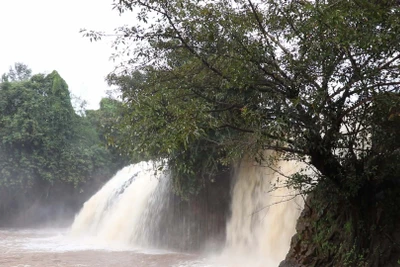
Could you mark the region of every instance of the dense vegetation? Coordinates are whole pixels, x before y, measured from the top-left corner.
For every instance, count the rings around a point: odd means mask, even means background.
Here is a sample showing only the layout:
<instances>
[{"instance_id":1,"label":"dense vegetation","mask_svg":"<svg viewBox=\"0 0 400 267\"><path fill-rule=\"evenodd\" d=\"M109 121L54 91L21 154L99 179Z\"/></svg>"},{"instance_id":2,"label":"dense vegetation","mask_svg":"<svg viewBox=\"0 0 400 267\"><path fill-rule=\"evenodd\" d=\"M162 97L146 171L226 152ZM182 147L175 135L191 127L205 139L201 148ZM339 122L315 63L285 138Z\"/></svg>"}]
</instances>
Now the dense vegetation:
<instances>
[{"instance_id":1,"label":"dense vegetation","mask_svg":"<svg viewBox=\"0 0 400 267\"><path fill-rule=\"evenodd\" d=\"M120 12L133 12L140 22L136 26L118 28L115 45L129 60L121 66L121 71L109 75L109 82L120 87L127 112L122 127L126 138L121 142L125 149L147 153L153 157L166 158L175 174L175 185L179 191L194 191L203 184L198 177L205 177L222 165L247 154L263 162L263 151L270 149L277 151L282 157L304 161L313 170L311 174L298 173L289 178L289 184L307 193L317 190L320 203L330 203L331 222L342 234L346 224L347 236L315 231L326 242L335 242L340 245L324 254L326 262L334 266L383 265L397 252L394 240L389 247L385 236L391 236L396 226L382 223L381 218L397 218L399 212L388 204L399 191L400 168L397 163L400 158L399 128L400 86L400 10L398 1L335 0L319 1L263 1L241 0L236 1L148 0L115 0L115 8ZM86 31L87 36L95 40L102 38L101 34ZM351 255L351 264L347 259L344 255ZM310 251L317 258L318 251Z\"/></svg>"},{"instance_id":2,"label":"dense vegetation","mask_svg":"<svg viewBox=\"0 0 400 267\"><path fill-rule=\"evenodd\" d=\"M71 97L66 83L56 71L47 75L41 74L32 75L30 70L25 64L17 63L8 74L3 74L0 86L0 214L2 221L9 220L18 213L30 208L33 203L50 204L61 203L67 199L84 199L78 195L83 192L85 183L102 182L127 162L119 154L109 150L103 136L104 129L103 125L114 116L113 112L118 108L119 103L110 99L103 99L100 110L89 111L83 116L77 115L71 103ZM73 208L77 208L81 203L76 201Z\"/></svg>"}]
</instances>

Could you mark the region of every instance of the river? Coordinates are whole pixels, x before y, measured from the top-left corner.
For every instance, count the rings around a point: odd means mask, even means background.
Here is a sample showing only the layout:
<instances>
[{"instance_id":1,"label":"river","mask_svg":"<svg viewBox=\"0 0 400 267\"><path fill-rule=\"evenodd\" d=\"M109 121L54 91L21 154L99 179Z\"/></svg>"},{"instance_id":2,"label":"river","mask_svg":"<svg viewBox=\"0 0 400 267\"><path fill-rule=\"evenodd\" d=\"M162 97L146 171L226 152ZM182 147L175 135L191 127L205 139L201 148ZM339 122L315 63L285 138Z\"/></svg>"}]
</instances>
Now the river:
<instances>
[{"instance_id":1,"label":"river","mask_svg":"<svg viewBox=\"0 0 400 267\"><path fill-rule=\"evenodd\" d=\"M23 230L19 229L0 229L0 267L90 267L94 266L109 267L156 267L222 267L222 265L216 265L200 255L196 255L157 250L146 250L129 247L121 247L98 243L76 238L70 237L68 229L27 229Z\"/></svg>"},{"instance_id":2,"label":"river","mask_svg":"<svg viewBox=\"0 0 400 267\"><path fill-rule=\"evenodd\" d=\"M213 222L220 222L210 215L200 217L194 208L183 212L168 196L169 188L165 182L168 176L156 177L150 163L143 162L126 167L120 171L101 189L85 203L70 228L60 229L0 229L0 267L82 267L87 266L116 267L276 267L284 259L289 247L291 238L295 231L295 225L302 208L302 201L292 192L282 186L276 189L271 188L281 180L280 173L257 165L250 161L241 163L235 174L230 210L231 214L230 218L226 223L226 239L223 243L213 240L218 231L212 231ZM199 245L191 251L208 251L208 255L148 249L142 247L163 247L183 251L190 250L190 243ZM297 165L290 162L279 162L275 165L281 172L289 174L298 169Z\"/></svg>"}]
</instances>

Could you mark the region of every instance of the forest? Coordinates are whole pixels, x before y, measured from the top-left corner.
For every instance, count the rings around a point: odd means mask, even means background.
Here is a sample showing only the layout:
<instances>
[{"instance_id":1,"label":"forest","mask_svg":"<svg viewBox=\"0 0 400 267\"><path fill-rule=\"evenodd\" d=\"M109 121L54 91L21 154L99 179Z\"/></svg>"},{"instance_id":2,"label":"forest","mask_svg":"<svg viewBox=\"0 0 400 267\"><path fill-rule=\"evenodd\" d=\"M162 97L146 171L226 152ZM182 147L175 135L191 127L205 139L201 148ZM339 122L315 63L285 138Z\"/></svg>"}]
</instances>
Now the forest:
<instances>
[{"instance_id":1,"label":"forest","mask_svg":"<svg viewBox=\"0 0 400 267\"><path fill-rule=\"evenodd\" d=\"M11 223L15 226L25 223L29 225L43 222L52 218L62 220L56 216L74 215L86 199L120 168L128 163L127 158L122 156L109 146L104 136L110 126L120 114L120 103L115 100L106 98L102 100L99 110L87 110L80 114L78 110L74 110L68 85L56 71L46 74L32 74L28 66L22 63L17 63L1 78L0 89L0 189L0 224L6 225Z\"/></svg>"}]
</instances>

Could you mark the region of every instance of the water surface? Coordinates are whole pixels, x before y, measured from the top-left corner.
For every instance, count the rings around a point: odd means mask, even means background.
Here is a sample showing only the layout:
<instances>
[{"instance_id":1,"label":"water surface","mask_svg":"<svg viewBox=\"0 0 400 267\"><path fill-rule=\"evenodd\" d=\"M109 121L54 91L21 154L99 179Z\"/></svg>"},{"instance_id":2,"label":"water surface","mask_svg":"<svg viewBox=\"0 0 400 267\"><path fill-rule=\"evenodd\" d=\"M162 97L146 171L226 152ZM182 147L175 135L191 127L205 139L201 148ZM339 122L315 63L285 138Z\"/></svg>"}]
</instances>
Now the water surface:
<instances>
[{"instance_id":1,"label":"water surface","mask_svg":"<svg viewBox=\"0 0 400 267\"><path fill-rule=\"evenodd\" d=\"M120 247L107 244L103 244L70 237L67 229L48 229L44 230L32 229L25 230L7 229L0 229L0 266L5 267L73 267L98 266L105 267L109 266L122 267L151 267L221 267L208 262L203 256L158 250L141 249L129 247Z\"/></svg>"}]
</instances>

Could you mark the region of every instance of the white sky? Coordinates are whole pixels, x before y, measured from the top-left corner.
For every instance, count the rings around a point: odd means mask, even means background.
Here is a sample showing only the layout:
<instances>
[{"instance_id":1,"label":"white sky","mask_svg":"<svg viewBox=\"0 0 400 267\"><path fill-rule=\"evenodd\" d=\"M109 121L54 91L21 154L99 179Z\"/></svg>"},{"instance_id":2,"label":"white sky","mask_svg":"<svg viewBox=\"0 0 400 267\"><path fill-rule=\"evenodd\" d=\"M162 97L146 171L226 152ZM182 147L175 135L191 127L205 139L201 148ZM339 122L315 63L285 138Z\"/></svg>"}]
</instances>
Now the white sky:
<instances>
[{"instance_id":1,"label":"white sky","mask_svg":"<svg viewBox=\"0 0 400 267\"><path fill-rule=\"evenodd\" d=\"M111 47L111 39L91 43L88 38L84 38L78 31L82 28L103 31L112 33L114 28L127 24L134 24L134 17L127 15L120 17L117 11L112 9L113 0L0 0L0 75L7 72L10 66L17 62L25 63L32 69L33 73L49 73L56 69L66 81L72 93L88 101L88 109L98 108L98 103L108 88L104 78L113 69L114 63L108 59L113 51Z\"/></svg>"}]
</instances>

